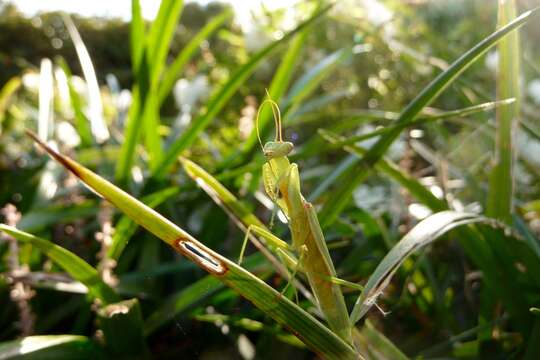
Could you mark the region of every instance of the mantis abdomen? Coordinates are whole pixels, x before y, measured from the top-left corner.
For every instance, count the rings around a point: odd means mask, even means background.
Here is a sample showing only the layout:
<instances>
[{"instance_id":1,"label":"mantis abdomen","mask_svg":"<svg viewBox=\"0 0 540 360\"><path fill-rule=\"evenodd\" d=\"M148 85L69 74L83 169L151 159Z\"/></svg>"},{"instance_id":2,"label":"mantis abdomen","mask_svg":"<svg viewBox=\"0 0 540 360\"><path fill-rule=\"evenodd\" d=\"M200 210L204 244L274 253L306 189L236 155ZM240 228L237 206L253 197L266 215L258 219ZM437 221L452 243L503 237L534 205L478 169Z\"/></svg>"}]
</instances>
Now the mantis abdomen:
<instances>
[{"instance_id":1,"label":"mantis abdomen","mask_svg":"<svg viewBox=\"0 0 540 360\"><path fill-rule=\"evenodd\" d=\"M299 253L302 260L302 267L320 307L331 329L347 341L351 341L351 328L347 310L343 295L339 286L330 280L336 276L336 272L330 257L321 228L318 221L316 213L311 203L305 200L300 191L300 183L297 165L293 163L286 167L287 172L278 176L282 179L278 184L288 215L294 249ZM275 166L273 158L270 162L270 168L283 168L283 166Z\"/></svg>"}]
</instances>

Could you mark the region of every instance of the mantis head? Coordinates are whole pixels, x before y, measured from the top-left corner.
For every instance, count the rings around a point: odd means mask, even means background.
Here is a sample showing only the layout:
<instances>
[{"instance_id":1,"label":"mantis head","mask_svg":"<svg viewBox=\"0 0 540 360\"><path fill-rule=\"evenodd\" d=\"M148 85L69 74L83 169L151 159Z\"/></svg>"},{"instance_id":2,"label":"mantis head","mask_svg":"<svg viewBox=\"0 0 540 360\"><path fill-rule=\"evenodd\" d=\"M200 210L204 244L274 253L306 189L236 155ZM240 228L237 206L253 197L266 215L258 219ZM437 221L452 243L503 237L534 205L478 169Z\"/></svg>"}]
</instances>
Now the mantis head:
<instances>
[{"instance_id":1,"label":"mantis head","mask_svg":"<svg viewBox=\"0 0 540 360\"><path fill-rule=\"evenodd\" d=\"M263 150L264 155L267 159L271 159L286 156L293 150L294 146L291 142L275 141L269 141L264 145Z\"/></svg>"}]
</instances>

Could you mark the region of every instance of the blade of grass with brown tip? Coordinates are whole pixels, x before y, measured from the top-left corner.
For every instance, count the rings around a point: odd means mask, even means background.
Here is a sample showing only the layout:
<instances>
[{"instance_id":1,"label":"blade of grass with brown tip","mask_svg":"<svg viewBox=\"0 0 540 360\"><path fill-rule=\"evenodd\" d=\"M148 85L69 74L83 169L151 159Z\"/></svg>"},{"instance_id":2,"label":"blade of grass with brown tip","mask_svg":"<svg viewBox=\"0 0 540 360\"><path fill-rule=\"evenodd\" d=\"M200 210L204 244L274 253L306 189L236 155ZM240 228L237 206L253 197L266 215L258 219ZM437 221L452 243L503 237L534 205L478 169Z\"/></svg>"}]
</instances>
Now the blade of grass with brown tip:
<instances>
[{"instance_id":1,"label":"blade of grass with brown tip","mask_svg":"<svg viewBox=\"0 0 540 360\"><path fill-rule=\"evenodd\" d=\"M69 170L88 186L105 198L144 228L171 246L178 252L192 261L202 269L218 279L250 301L263 312L288 329L299 338L313 351L328 359L357 359L359 356L350 344L346 343L311 315L289 300L256 276L204 245L189 234L161 215L117 187L81 165L67 157L58 153L42 142L34 134L27 132L33 139L56 160Z\"/></svg>"}]
</instances>

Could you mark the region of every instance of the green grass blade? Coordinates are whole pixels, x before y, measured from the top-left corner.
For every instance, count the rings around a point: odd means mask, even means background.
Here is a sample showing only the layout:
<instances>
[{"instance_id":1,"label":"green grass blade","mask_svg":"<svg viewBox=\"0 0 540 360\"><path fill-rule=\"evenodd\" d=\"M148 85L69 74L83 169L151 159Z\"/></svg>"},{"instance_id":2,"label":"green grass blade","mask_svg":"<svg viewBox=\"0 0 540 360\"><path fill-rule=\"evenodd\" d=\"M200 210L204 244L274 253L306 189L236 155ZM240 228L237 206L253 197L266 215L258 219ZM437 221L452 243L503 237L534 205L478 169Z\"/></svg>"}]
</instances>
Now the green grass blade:
<instances>
[{"instance_id":1,"label":"green grass blade","mask_svg":"<svg viewBox=\"0 0 540 360\"><path fill-rule=\"evenodd\" d=\"M157 16L150 29L147 39L147 54L150 67L151 84L153 88L157 85L161 78L162 72L165 65L166 59L176 27L179 18L183 8L183 0L162 0Z\"/></svg>"},{"instance_id":2,"label":"green grass blade","mask_svg":"<svg viewBox=\"0 0 540 360\"><path fill-rule=\"evenodd\" d=\"M136 84L133 90L133 99L124 133L124 141L121 148L121 154L115 172L115 177L121 184L126 184L135 156L135 147L139 140L141 131L144 127L144 138L146 149L149 154L149 165L152 170L162 161L163 152L160 135L157 129L160 123L159 112L158 88L167 55L177 22L183 7L183 1L166 0L161 3L157 16L146 37L144 35L144 24L141 18L140 5L136 0L132 4L132 23L131 27L132 41L143 41L138 44L132 43L132 61L136 77Z\"/></svg>"},{"instance_id":3,"label":"green grass blade","mask_svg":"<svg viewBox=\"0 0 540 360\"><path fill-rule=\"evenodd\" d=\"M88 338L84 336L74 335L45 335L41 336L31 336L16 340L0 343L0 360L24 360L55 359L71 359L75 360L92 359L104 359L104 355L97 345Z\"/></svg>"},{"instance_id":4,"label":"green grass blade","mask_svg":"<svg viewBox=\"0 0 540 360\"><path fill-rule=\"evenodd\" d=\"M70 103L74 113L75 117L75 122L77 131L81 139L81 143L83 147L89 147L93 142L93 137L89 119L88 119L84 113L83 106L83 102L79 94L75 88L72 81L72 74L65 60L62 58L58 61L60 66L66 75L68 87L70 98Z\"/></svg>"},{"instance_id":5,"label":"green grass blade","mask_svg":"<svg viewBox=\"0 0 540 360\"><path fill-rule=\"evenodd\" d=\"M200 302L220 290L224 288L224 284L212 276L206 276L201 279L193 283L167 298L160 307L159 307L145 320L145 335L150 335L160 327L195 304ZM248 257L243 264L247 269L261 271L269 270L269 267L261 266L262 257L260 252Z\"/></svg>"},{"instance_id":6,"label":"green grass blade","mask_svg":"<svg viewBox=\"0 0 540 360\"><path fill-rule=\"evenodd\" d=\"M41 207L34 207L23 215L17 226L20 230L28 232L37 232L60 222L68 222L90 217L95 215L99 212L99 208L95 201L86 201L71 206L61 205L56 205Z\"/></svg>"},{"instance_id":7,"label":"green grass blade","mask_svg":"<svg viewBox=\"0 0 540 360\"><path fill-rule=\"evenodd\" d=\"M418 250L430 244L452 229L466 224L479 223L490 225L500 230L500 224L495 222L491 219L474 214L451 211L443 211L430 216L422 221L404 236L390 251L379 264L368 280L364 290L356 302L351 315L351 322L355 323L363 317L366 313L375 303L380 295L389 284L392 277L399 267L407 257Z\"/></svg>"},{"instance_id":8,"label":"green grass blade","mask_svg":"<svg viewBox=\"0 0 540 360\"><path fill-rule=\"evenodd\" d=\"M142 115L142 122L145 130L144 135L145 145L149 155L149 164L152 171L160 163L163 153L161 138L157 130L160 124L158 91L162 73L166 63L166 59L176 27L179 18L183 8L183 1L179 0L162 0L157 16L150 29L147 38L147 42L144 54L148 63L148 72L143 73L150 78L147 80L150 87L141 102L142 106L140 110Z\"/></svg>"},{"instance_id":9,"label":"green grass blade","mask_svg":"<svg viewBox=\"0 0 540 360\"><path fill-rule=\"evenodd\" d=\"M177 139L172 144L166 153L162 161L152 175L161 178L176 161L181 152L193 144L199 135L210 123L226 104L236 91L247 79L255 70L259 64L279 46L289 40L292 36L300 31L307 26L315 21L328 11L330 7L326 7L309 18L279 40L273 42L254 55L247 63L243 65L232 74L230 79L210 98L205 112L192 121L192 125Z\"/></svg>"},{"instance_id":10,"label":"green grass blade","mask_svg":"<svg viewBox=\"0 0 540 360\"><path fill-rule=\"evenodd\" d=\"M87 287L91 295L106 304L118 301L119 299L115 292L106 284L102 281L96 269L79 257L68 250L61 247L49 241L39 238L10 226L0 224L0 231L4 232L11 236L19 241L29 243L36 247L50 258L72 276L74 279L79 281Z\"/></svg>"},{"instance_id":11,"label":"green grass blade","mask_svg":"<svg viewBox=\"0 0 540 360\"><path fill-rule=\"evenodd\" d=\"M139 0L131 0L131 12L132 16L130 24L130 46L132 66L133 73L137 75L143 51L145 40L145 26L143 18Z\"/></svg>"},{"instance_id":12,"label":"green grass blade","mask_svg":"<svg viewBox=\"0 0 540 360\"><path fill-rule=\"evenodd\" d=\"M263 228L267 227L254 215L226 188L215 178L194 162L188 159L182 158L181 162L187 174L196 182L202 181L212 189L221 203L231 211L246 227L250 225L256 225Z\"/></svg>"},{"instance_id":13,"label":"green grass blade","mask_svg":"<svg viewBox=\"0 0 540 360\"><path fill-rule=\"evenodd\" d=\"M161 137L158 130L160 123L160 118L158 101L156 91L153 87L147 94L142 112L142 121L144 128L144 134L145 146L148 153L148 161L150 169L154 169L161 160L163 152Z\"/></svg>"},{"instance_id":14,"label":"green grass blade","mask_svg":"<svg viewBox=\"0 0 540 360\"><path fill-rule=\"evenodd\" d=\"M151 334L170 320L194 304L201 301L224 287L224 285L217 279L211 276L207 276L189 285L170 297L147 318L145 322L145 335L147 336Z\"/></svg>"},{"instance_id":15,"label":"green grass blade","mask_svg":"<svg viewBox=\"0 0 540 360\"><path fill-rule=\"evenodd\" d=\"M52 62L47 58L43 58L41 61L40 66L38 104L38 122L37 127L40 138L46 141L52 137L54 133L53 102L54 92L54 88L52 66Z\"/></svg>"},{"instance_id":16,"label":"green grass blade","mask_svg":"<svg viewBox=\"0 0 540 360\"><path fill-rule=\"evenodd\" d=\"M445 111L427 116L420 116L416 119L410 122L409 127L417 126L444 119L449 120L474 114L481 112L485 112L500 107L512 104L516 101L513 98L499 101L489 102L457 110ZM392 131L396 127L395 123L368 133L348 137L342 141L337 142L333 145L337 147L345 145L351 144L378 136L386 134Z\"/></svg>"},{"instance_id":17,"label":"green grass blade","mask_svg":"<svg viewBox=\"0 0 540 360\"><path fill-rule=\"evenodd\" d=\"M112 358L123 358L150 359L150 354L143 333L143 324L141 308L138 299L131 299L104 306L97 311L99 328L102 330L108 355Z\"/></svg>"},{"instance_id":18,"label":"green grass blade","mask_svg":"<svg viewBox=\"0 0 540 360\"><path fill-rule=\"evenodd\" d=\"M448 206L444 201L439 199L416 179L399 168L399 166L390 160L383 157L379 161L375 166L375 169L380 172L385 174L405 188L418 200L435 212L440 211L447 210ZM319 133L328 141L334 144L340 144L346 141L332 133L323 129L319 129ZM357 145L347 145L343 147L349 153L353 154L359 158L363 157L367 150Z\"/></svg>"},{"instance_id":19,"label":"green grass blade","mask_svg":"<svg viewBox=\"0 0 540 360\"><path fill-rule=\"evenodd\" d=\"M365 155L360 163L352 170L342 175L343 183L333 196L333 201L326 203L321 212L321 223L326 227L335 220L341 210L346 206L355 187L366 179L372 166L379 160L404 129L416 118L423 108L432 102L466 69L508 34L526 23L538 14L539 8L533 10L528 11L506 25L485 38L451 64L446 70L441 73L416 96L405 108L396 122L396 128L381 137L377 142Z\"/></svg>"},{"instance_id":20,"label":"green grass blade","mask_svg":"<svg viewBox=\"0 0 540 360\"><path fill-rule=\"evenodd\" d=\"M88 117L90 121L92 133L97 143L101 144L102 143L109 139L109 133L103 115L103 106L99 87L94 67L87 49L78 31L68 14L63 14L62 18L73 43L74 44L88 89Z\"/></svg>"},{"instance_id":21,"label":"green grass blade","mask_svg":"<svg viewBox=\"0 0 540 360\"><path fill-rule=\"evenodd\" d=\"M137 224L127 216L124 215L120 218L115 227L115 231L112 240L111 244L107 252L107 257L116 261L119 259L129 240L137 230ZM179 192L179 188L167 188L146 196L141 201L151 208L155 208L171 197L175 195Z\"/></svg>"},{"instance_id":22,"label":"green grass blade","mask_svg":"<svg viewBox=\"0 0 540 360\"><path fill-rule=\"evenodd\" d=\"M105 198L127 215L154 235L173 247L178 252L218 279L250 301L263 312L279 323L285 326L298 337L313 351L328 359L357 359L358 355L354 349L312 316L254 275L238 265L207 247L186 232L158 213L109 182L72 160L58 153L39 140L34 134L27 132L33 139L57 161L70 171L88 186Z\"/></svg>"},{"instance_id":23,"label":"green grass blade","mask_svg":"<svg viewBox=\"0 0 540 360\"><path fill-rule=\"evenodd\" d=\"M130 25L130 42L132 69L135 76L135 84L132 91L132 101L127 118L124 131L124 140L121 145L120 156L115 169L115 179L122 184L126 184L136 153L135 149L140 135L143 109L142 105L146 98L146 94L150 86L149 81L149 73L147 57L145 51L145 25L142 16L140 4L139 0L132 0L132 17Z\"/></svg>"},{"instance_id":24,"label":"green grass blade","mask_svg":"<svg viewBox=\"0 0 540 360\"><path fill-rule=\"evenodd\" d=\"M513 161L514 157L513 140L513 129L517 127L519 114L520 80L520 63L519 32L513 32L500 41L497 47L498 51L497 88L497 99L513 97L519 100L510 106L498 109L496 113L496 145L493 168L490 175L489 188L487 203L487 214L492 217L503 220L507 223L511 222L513 188ZM516 18L516 4L514 0L499 1L498 18L498 27L503 27Z\"/></svg>"},{"instance_id":25,"label":"green grass blade","mask_svg":"<svg viewBox=\"0 0 540 360\"><path fill-rule=\"evenodd\" d=\"M141 105L145 97L145 85L136 84L133 89L133 100L129 110L124 131L124 140L121 145L119 158L115 170L115 179L124 185L127 181L136 155L136 146L139 140L140 134L142 128L141 123ZM145 73L149 70L144 56L142 58L142 63L139 69L139 73ZM143 79L148 77L138 75L138 78Z\"/></svg>"},{"instance_id":26,"label":"green grass blade","mask_svg":"<svg viewBox=\"0 0 540 360\"><path fill-rule=\"evenodd\" d=\"M295 110L319 85L324 79L330 75L341 62L352 55L352 48L344 48L336 51L325 57L312 67L302 76L298 79L292 87L285 101L284 108L284 114L295 111Z\"/></svg>"},{"instance_id":27,"label":"green grass blade","mask_svg":"<svg viewBox=\"0 0 540 360\"><path fill-rule=\"evenodd\" d=\"M159 104L162 104L172 89L176 81L180 76L185 66L198 50L201 43L207 39L229 19L232 17L233 13L231 10L227 9L207 23L188 43L164 72L159 87Z\"/></svg>"},{"instance_id":28,"label":"green grass blade","mask_svg":"<svg viewBox=\"0 0 540 360\"><path fill-rule=\"evenodd\" d=\"M7 111L11 99L16 92L20 87L22 83L21 78L16 76L10 79L5 83L0 91L0 135L2 132L2 123L5 117L6 109Z\"/></svg>"},{"instance_id":29,"label":"green grass blade","mask_svg":"<svg viewBox=\"0 0 540 360\"><path fill-rule=\"evenodd\" d=\"M367 320L361 330L358 330L353 333L360 347L370 360L384 360L388 359L397 360L406 360L409 358L404 354L387 338L380 332L375 327L369 320Z\"/></svg>"},{"instance_id":30,"label":"green grass blade","mask_svg":"<svg viewBox=\"0 0 540 360\"><path fill-rule=\"evenodd\" d=\"M309 28L308 27L294 37L294 38L287 50L273 78L268 91L271 99L273 99L279 103L281 98L283 97L291 81L292 76L307 37ZM261 111L259 118L259 125L262 134L265 134L269 123L272 118L272 114L270 108L264 107ZM251 153L258 144L258 140L256 131L252 131L248 138L245 140L242 151L244 155Z\"/></svg>"}]
</instances>

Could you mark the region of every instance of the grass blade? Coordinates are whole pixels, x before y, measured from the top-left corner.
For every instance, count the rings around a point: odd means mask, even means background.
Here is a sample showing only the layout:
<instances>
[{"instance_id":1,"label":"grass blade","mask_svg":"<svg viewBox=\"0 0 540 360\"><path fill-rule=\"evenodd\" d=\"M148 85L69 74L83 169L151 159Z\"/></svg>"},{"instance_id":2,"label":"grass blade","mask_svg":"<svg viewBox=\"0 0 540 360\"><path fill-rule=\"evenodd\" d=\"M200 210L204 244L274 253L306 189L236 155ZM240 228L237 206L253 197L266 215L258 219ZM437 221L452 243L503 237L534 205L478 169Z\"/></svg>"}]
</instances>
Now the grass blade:
<instances>
[{"instance_id":1,"label":"grass blade","mask_svg":"<svg viewBox=\"0 0 540 360\"><path fill-rule=\"evenodd\" d=\"M506 106L514 103L516 99L508 99L499 101L489 102L457 110L445 111L427 116L422 116L410 122L409 127L421 125L431 122L446 119L451 120L456 117L462 117L481 112L489 111L495 108ZM368 133L348 137L342 141L332 144L337 147L350 144L351 144L378 136L386 134L392 131L396 127L395 123Z\"/></svg>"},{"instance_id":2,"label":"grass blade","mask_svg":"<svg viewBox=\"0 0 540 360\"><path fill-rule=\"evenodd\" d=\"M171 41L173 37L177 23L183 8L183 0L162 0L157 16L150 29L147 40L147 51L148 61L151 69L150 74L152 87L155 88L159 81L166 61L166 57L169 51Z\"/></svg>"},{"instance_id":3,"label":"grass blade","mask_svg":"<svg viewBox=\"0 0 540 360\"><path fill-rule=\"evenodd\" d=\"M151 334L168 321L172 320L176 316L195 304L210 296L220 290L224 288L224 284L217 279L211 276L206 276L201 279L193 283L166 299L163 304L152 313L145 321L145 335L147 336ZM261 265L262 256L259 252L245 259L247 260L242 264L251 271L256 270L258 271L271 270Z\"/></svg>"},{"instance_id":4,"label":"grass blade","mask_svg":"<svg viewBox=\"0 0 540 360\"><path fill-rule=\"evenodd\" d=\"M171 64L163 73L159 88L159 104L162 104L172 89L176 81L180 76L185 66L198 50L201 43L207 39L229 19L233 16L233 12L229 10L225 10L220 15L216 16L203 27L189 42L182 50Z\"/></svg>"},{"instance_id":5,"label":"grass blade","mask_svg":"<svg viewBox=\"0 0 540 360\"><path fill-rule=\"evenodd\" d=\"M54 131L53 116L53 82L52 63L49 59L45 58L41 60L39 82L39 104L38 127L38 134L42 140L46 141L52 137Z\"/></svg>"},{"instance_id":6,"label":"grass blade","mask_svg":"<svg viewBox=\"0 0 540 360\"><path fill-rule=\"evenodd\" d=\"M301 77L295 82L288 95L284 107L284 114L294 111L317 87L341 62L352 55L352 48L344 48L336 51L325 57L312 67Z\"/></svg>"},{"instance_id":7,"label":"grass blade","mask_svg":"<svg viewBox=\"0 0 540 360\"><path fill-rule=\"evenodd\" d=\"M62 57L59 62L60 67L65 74L67 79L67 83L69 91L70 99L71 106L73 110L75 118L75 122L77 131L81 139L81 144L85 147L92 145L93 141L92 131L90 126L90 122L84 113L83 108L83 103L79 93L78 93L73 84L72 78L72 74L65 60Z\"/></svg>"},{"instance_id":8,"label":"grass blade","mask_svg":"<svg viewBox=\"0 0 540 360\"><path fill-rule=\"evenodd\" d=\"M513 32L499 42L498 46L497 93L497 99L512 97L519 100L513 104L497 110L496 115L497 122L496 133L496 144L494 166L490 175L489 192L487 203L487 215L502 220L507 223L511 222L513 187L513 160L515 155L513 148L513 134L518 122L520 89L519 91L520 67L519 32ZM516 4L514 0L499 1L498 18L498 27L503 27L516 18Z\"/></svg>"},{"instance_id":9,"label":"grass blade","mask_svg":"<svg viewBox=\"0 0 540 360\"><path fill-rule=\"evenodd\" d=\"M31 336L12 341L0 343L0 359L3 360L27 359L25 360L52 359L72 359L76 360L89 359L100 359L104 357L102 351L88 338L84 336L74 335L47 335L43 336Z\"/></svg>"},{"instance_id":10,"label":"grass blade","mask_svg":"<svg viewBox=\"0 0 540 360\"><path fill-rule=\"evenodd\" d=\"M136 75L136 81L133 91L133 100L130 110L125 130L125 138L121 148L121 155L115 173L115 179L124 185L127 181L135 156L135 147L139 140L141 129L145 128L144 135L145 146L149 154L149 167L153 169L160 163L163 153L160 135L156 130L160 125L158 92L159 84L165 64L167 55L177 22L183 7L183 1L166 0L161 3L157 16L145 38L144 25L140 11L140 5L138 1L132 1L132 23L131 27L132 41L132 60L134 71ZM136 40L141 43L135 44Z\"/></svg>"},{"instance_id":11,"label":"grass blade","mask_svg":"<svg viewBox=\"0 0 540 360\"><path fill-rule=\"evenodd\" d=\"M115 169L115 179L122 184L126 184L135 156L135 148L139 139L141 128L140 124L141 120L142 104L144 103L149 86L148 62L145 53L145 26L141 11L139 0L132 0L132 17L130 25L130 43L132 67L135 78L135 82L132 93L132 101L127 118L124 131L124 140L121 147L120 156Z\"/></svg>"},{"instance_id":12,"label":"grass blade","mask_svg":"<svg viewBox=\"0 0 540 360\"><path fill-rule=\"evenodd\" d=\"M97 311L99 327L102 331L108 353L112 358L126 358L149 359L150 355L143 333L143 324L141 308L137 299L131 299L104 306Z\"/></svg>"},{"instance_id":13,"label":"grass blade","mask_svg":"<svg viewBox=\"0 0 540 360\"><path fill-rule=\"evenodd\" d=\"M132 16L130 24L130 46L132 65L133 73L137 75L139 68L142 55L143 56L145 33L145 26L143 18L139 0L131 0L131 10Z\"/></svg>"},{"instance_id":14,"label":"grass blade","mask_svg":"<svg viewBox=\"0 0 540 360\"><path fill-rule=\"evenodd\" d=\"M198 183L202 181L213 190L223 205L227 207L245 226L254 225L265 228L265 225L254 215L226 188L216 179L194 162L188 159L182 158L181 161L185 171L192 179Z\"/></svg>"},{"instance_id":15,"label":"grass blade","mask_svg":"<svg viewBox=\"0 0 540 360\"><path fill-rule=\"evenodd\" d=\"M127 216L122 216L117 222L111 244L107 252L107 257L116 261L119 259L129 240L137 230L138 225ZM151 208L155 208L171 197L175 195L179 192L179 188L167 188L146 196L141 201Z\"/></svg>"},{"instance_id":16,"label":"grass blade","mask_svg":"<svg viewBox=\"0 0 540 360\"><path fill-rule=\"evenodd\" d=\"M74 279L79 281L87 287L91 295L106 304L118 301L119 299L115 292L106 284L102 281L96 269L75 254L49 241L37 237L7 225L0 224L0 231L4 232L11 236L19 241L29 243L36 247L50 258L72 276Z\"/></svg>"},{"instance_id":17,"label":"grass blade","mask_svg":"<svg viewBox=\"0 0 540 360\"><path fill-rule=\"evenodd\" d=\"M2 123L5 117L5 114L10 104L10 101L12 97L20 87L22 83L21 78L16 76L10 79L5 83L0 91L0 136L2 133Z\"/></svg>"},{"instance_id":18,"label":"grass blade","mask_svg":"<svg viewBox=\"0 0 540 360\"><path fill-rule=\"evenodd\" d=\"M311 349L322 356L329 359L357 359L358 355L354 349L312 316L254 275L201 243L186 232L158 213L120 189L74 161L58 153L39 140L34 134L27 132L33 139L57 161L65 167L91 188L125 213L140 225L171 246L178 252L243 296L266 314L289 329Z\"/></svg>"},{"instance_id":19,"label":"grass blade","mask_svg":"<svg viewBox=\"0 0 540 360\"><path fill-rule=\"evenodd\" d=\"M367 320L361 330L356 331L353 333L357 339L359 346L363 349L366 354L369 354L367 358L371 360L384 360L388 359L399 360L405 360L409 358L404 354L387 338L380 332L375 327L369 320Z\"/></svg>"},{"instance_id":20,"label":"grass blade","mask_svg":"<svg viewBox=\"0 0 540 360\"><path fill-rule=\"evenodd\" d=\"M406 189L418 200L435 212L440 211L447 210L448 207L445 201L439 199L416 179L410 175L405 173L400 167L389 159L382 157L375 166L376 170L387 175ZM336 145L346 142L346 141L332 133L323 129L319 129L319 133L328 141L335 145ZM367 150L357 145L347 145L343 148L348 152L355 155L359 158L363 157Z\"/></svg>"},{"instance_id":21,"label":"grass blade","mask_svg":"<svg viewBox=\"0 0 540 360\"><path fill-rule=\"evenodd\" d=\"M102 143L109 139L109 133L103 115L103 106L99 87L96 74L88 51L78 31L68 14L63 14L62 18L75 47L88 89L88 117L90 120L92 133L97 143L101 144Z\"/></svg>"},{"instance_id":22,"label":"grass blade","mask_svg":"<svg viewBox=\"0 0 540 360\"><path fill-rule=\"evenodd\" d=\"M430 244L452 229L466 224L477 223L487 224L500 229L500 224L495 222L491 219L474 214L451 211L443 211L430 216L422 221L404 236L390 251L379 264L368 280L364 290L356 302L351 315L351 320L354 324L363 317L366 313L375 303L377 299L388 285L392 277L402 263L408 257L414 252Z\"/></svg>"},{"instance_id":23,"label":"grass blade","mask_svg":"<svg viewBox=\"0 0 540 360\"><path fill-rule=\"evenodd\" d=\"M161 138L158 131L156 131L160 124L158 92L159 84L166 61L167 56L177 23L183 8L183 1L179 0L162 0L157 16L150 29L147 39L145 51L146 60L148 64L148 72L142 73L149 77L148 81L150 88L145 93L140 111L142 115L142 122L145 130L144 133L145 145L149 155L149 164L151 169L155 169L155 167L161 160L163 153Z\"/></svg>"},{"instance_id":24,"label":"grass blade","mask_svg":"<svg viewBox=\"0 0 540 360\"><path fill-rule=\"evenodd\" d=\"M523 25L538 14L539 8L524 13L514 20L485 38L451 64L446 70L441 73L412 100L403 111L396 122L396 127L380 138L377 142L365 155L360 163L350 171L342 174L343 183L333 196L334 201L326 203L321 212L321 223L326 227L335 220L339 213L347 204L354 189L367 177L372 166L377 163L391 145L405 128L416 118L423 108L432 102L466 69L509 33Z\"/></svg>"},{"instance_id":25,"label":"grass blade","mask_svg":"<svg viewBox=\"0 0 540 360\"><path fill-rule=\"evenodd\" d=\"M60 205L55 205L43 207L34 207L23 215L17 226L20 230L28 232L35 232L40 231L49 226L62 222L76 221L78 219L87 218L95 215L99 212L99 208L94 201L86 201L72 206Z\"/></svg>"},{"instance_id":26,"label":"grass blade","mask_svg":"<svg viewBox=\"0 0 540 360\"><path fill-rule=\"evenodd\" d=\"M306 40L308 33L309 27L308 27L294 37L294 38L287 50L276 72L273 77L270 85L268 91L270 98L279 103L290 83L293 73ZM259 124L261 132L263 135L267 133L268 124L271 119L271 110L265 106L261 111L259 118ZM250 154L258 144L257 132L254 130L245 141L242 151L243 154Z\"/></svg>"},{"instance_id":27,"label":"grass blade","mask_svg":"<svg viewBox=\"0 0 540 360\"><path fill-rule=\"evenodd\" d=\"M209 101L205 112L192 121L192 125L177 139L172 144L166 153L163 160L152 174L157 177L162 177L175 162L182 151L191 146L198 136L210 123L226 104L236 91L255 70L262 61L280 45L288 41L291 37L316 20L328 11L331 7L327 7L317 12L307 20L303 22L293 30L279 40L273 42L258 52L245 64L232 74L230 80L225 83L217 92L215 92Z\"/></svg>"},{"instance_id":28,"label":"grass blade","mask_svg":"<svg viewBox=\"0 0 540 360\"><path fill-rule=\"evenodd\" d=\"M124 131L124 140L120 149L120 155L115 170L115 179L122 184L126 183L132 167L136 154L136 145L139 140L140 134L142 128L141 123L141 105L144 101L148 87L148 84L143 83L147 80L148 65L146 61L146 57L143 56L137 77L137 82L134 86L133 91L133 100L130 107Z\"/></svg>"}]
</instances>

